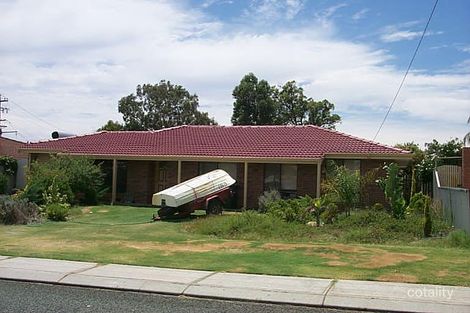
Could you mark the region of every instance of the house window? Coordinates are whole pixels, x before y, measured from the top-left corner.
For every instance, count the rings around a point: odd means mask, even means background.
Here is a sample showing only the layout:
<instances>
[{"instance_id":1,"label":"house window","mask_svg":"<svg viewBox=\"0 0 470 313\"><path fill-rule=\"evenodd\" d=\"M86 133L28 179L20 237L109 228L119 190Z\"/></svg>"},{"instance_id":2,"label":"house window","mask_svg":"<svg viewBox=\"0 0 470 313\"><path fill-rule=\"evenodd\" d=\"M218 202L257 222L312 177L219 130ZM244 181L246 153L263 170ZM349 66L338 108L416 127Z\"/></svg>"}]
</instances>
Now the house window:
<instances>
[{"instance_id":1,"label":"house window","mask_svg":"<svg viewBox=\"0 0 470 313\"><path fill-rule=\"evenodd\" d=\"M216 169L221 169L228 173L233 179L237 179L237 164L235 163L228 163L222 162L218 163L214 162L200 162L199 165L199 175L201 175L209 172Z\"/></svg>"},{"instance_id":2,"label":"house window","mask_svg":"<svg viewBox=\"0 0 470 313\"><path fill-rule=\"evenodd\" d=\"M127 192L127 162L125 161L117 161L117 171L116 192L119 193L123 193Z\"/></svg>"},{"instance_id":3,"label":"house window","mask_svg":"<svg viewBox=\"0 0 470 313\"><path fill-rule=\"evenodd\" d=\"M338 167L343 166L347 169L353 171L358 171L360 172L361 165L361 161L360 160L350 159L336 159L334 160L328 160L326 164L326 167L328 176L334 173L335 168Z\"/></svg>"},{"instance_id":4,"label":"house window","mask_svg":"<svg viewBox=\"0 0 470 313\"><path fill-rule=\"evenodd\" d=\"M199 175L201 175L209 172L214 170L218 168L218 163L212 162L200 162L199 165Z\"/></svg>"},{"instance_id":5,"label":"house window","mask_svg":"<svg viewBox=\"0 0 470 313\"><path fill-rule=\"evenodd\" d=\"M232 178L236 180L237 178L237 164L235 163L218 163L218 168L223 170L229 174Z\"/></svg>"},{"instance_id":6,"label":"house window","mask_svg":"<svg viewBox=\"0 0 470 313\"><path fill-rule=\"evenodd\" d=\"M285 164L265 164L264 179L265 190L269 190L290 191L297 191L297 165Z\"/></svg>"}]
</instances>

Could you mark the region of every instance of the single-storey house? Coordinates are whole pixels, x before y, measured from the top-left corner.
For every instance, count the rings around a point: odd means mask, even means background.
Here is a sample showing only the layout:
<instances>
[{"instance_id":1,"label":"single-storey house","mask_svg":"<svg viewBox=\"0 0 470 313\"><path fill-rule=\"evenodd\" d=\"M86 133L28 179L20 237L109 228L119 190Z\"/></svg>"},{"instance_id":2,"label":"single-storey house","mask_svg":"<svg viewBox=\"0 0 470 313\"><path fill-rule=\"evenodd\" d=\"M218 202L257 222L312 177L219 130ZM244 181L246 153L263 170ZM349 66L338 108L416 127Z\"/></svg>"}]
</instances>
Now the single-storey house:
<instances>
[{"instance_id":1,"label":"single-storey house","mask_svg":"<svg viewBox=\"0 0 470 313\"><path fill-rule=\"evenodd\" d=\"M27 144L22 149L29 154L29 161L44 160L51 154L64 154L74 156L85 156L100 161L108 175L107 183L111 190L110 197L111 203L125 203L150 204L152 194L191 178L217 168L224 169L237 181L233 208L255 208L258 204L258 198L265 190L278 189L284 197L308 195L315 197L319 196L321 182L326 176L326 161L331 160L352 170L358 170L362 175L370 170L383 167L384 162L392 162L407 163L411 158L411 154L406 151L355 137L334 130L308 125L306 126L182 126L154 131L130 131L102 132ZM374 182L368 186L367 199L363 199L367 205L383 201L383 193Z\"/></svg>"},{"instance_id":2,"label":"single-storey house","mask_svg":"<svg viewBox=\"0 0 470 313\"><path fill-rule=\"evenodd\" d=\"M11 139L4 137L0 137L0 156L8 156L13 158L17 160L18 164L18 168L16 176L12 178L7 189L11 190L13 188L23 188L25 185L25 172L24 168L27 164L28 157L27 157L26 153L19 151L19 149L24 146L24 142L19 141Z\"/></svg>"}]
</instances>

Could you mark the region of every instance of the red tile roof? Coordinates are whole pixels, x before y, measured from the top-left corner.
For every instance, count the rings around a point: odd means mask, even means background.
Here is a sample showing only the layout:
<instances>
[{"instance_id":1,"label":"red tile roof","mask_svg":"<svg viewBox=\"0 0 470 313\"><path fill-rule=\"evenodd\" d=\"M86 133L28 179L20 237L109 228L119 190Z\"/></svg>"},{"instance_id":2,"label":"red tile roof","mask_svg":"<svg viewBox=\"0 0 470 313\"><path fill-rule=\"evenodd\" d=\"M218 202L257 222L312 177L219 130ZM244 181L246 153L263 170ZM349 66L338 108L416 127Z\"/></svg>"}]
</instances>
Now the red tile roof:
<instances>
[{"instance_id":1,"label":"red tile roof","mask_svg":"<svg viewBox=\"0 0 470 313\"><path fill-rule=\"evenodd\" d=\"M330 130L315 126L182 126L155 131L135 131L101 132L88 135L78 136L27 144L23 147L28 150L59 152L72 154L126 156L183 156L206 157L261 158L314 159L322 158L329 154L361 154L373 156L381 155L400 156L406 156L408 152L395 148L355 137L336 131Z\"/></svg>"}]
</instances>

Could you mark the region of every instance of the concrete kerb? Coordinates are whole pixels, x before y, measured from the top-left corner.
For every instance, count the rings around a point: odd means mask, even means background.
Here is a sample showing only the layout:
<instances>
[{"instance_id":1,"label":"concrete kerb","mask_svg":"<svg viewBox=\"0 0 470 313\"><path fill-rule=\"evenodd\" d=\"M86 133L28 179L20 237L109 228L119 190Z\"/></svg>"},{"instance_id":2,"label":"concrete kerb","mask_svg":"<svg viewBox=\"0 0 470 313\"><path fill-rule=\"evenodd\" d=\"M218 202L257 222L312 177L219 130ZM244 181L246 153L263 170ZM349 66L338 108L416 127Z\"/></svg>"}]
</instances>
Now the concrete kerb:
<instances>
[{"instance_id":1,"label":"concrete kerb","mask_svg":"<svg viewBox=\"0 0 470 313\"><path fill-rule=\"evenodd\" d=\"M181 296L274 303L280 303L309 306L387 311L438 312L470 312L470 288L446 286L380 282L339 280L279 276L227 273L110 264L100 265L96 263L0 256L0 278L7 279L100 288L166 294Z\"/></svg>"}]
</instances>

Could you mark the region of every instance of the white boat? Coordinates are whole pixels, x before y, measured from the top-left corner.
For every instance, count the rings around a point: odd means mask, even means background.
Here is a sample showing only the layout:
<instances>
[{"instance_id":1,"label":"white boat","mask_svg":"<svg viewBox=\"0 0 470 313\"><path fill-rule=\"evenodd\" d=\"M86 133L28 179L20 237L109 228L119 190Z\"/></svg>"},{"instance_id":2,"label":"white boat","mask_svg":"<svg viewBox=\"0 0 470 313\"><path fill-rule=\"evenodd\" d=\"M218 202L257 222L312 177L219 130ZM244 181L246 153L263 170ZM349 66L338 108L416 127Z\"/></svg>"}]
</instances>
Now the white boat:
<instances>
[{"instance_id":1,"label":"white boat","mask_svg":"<svg viewBox=\"0 0 470 313\"><path fill-rule=\"evenodd\" d=\"M218 169L196 177L159 192L154 194L152 198L152 205L160 207L171 207L175 208L191 202L195 200L218 192L227 188L236 182L230 175L223 170Z\"/></svg>"}]
</instances>

